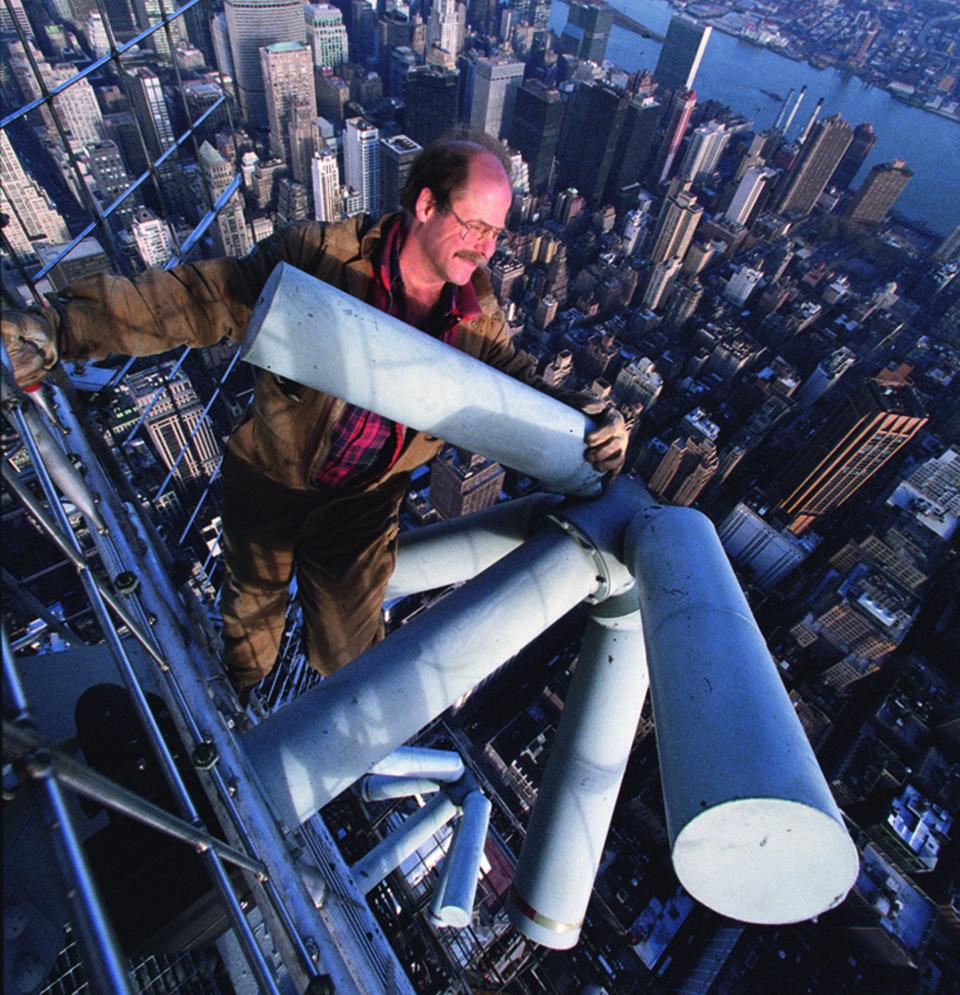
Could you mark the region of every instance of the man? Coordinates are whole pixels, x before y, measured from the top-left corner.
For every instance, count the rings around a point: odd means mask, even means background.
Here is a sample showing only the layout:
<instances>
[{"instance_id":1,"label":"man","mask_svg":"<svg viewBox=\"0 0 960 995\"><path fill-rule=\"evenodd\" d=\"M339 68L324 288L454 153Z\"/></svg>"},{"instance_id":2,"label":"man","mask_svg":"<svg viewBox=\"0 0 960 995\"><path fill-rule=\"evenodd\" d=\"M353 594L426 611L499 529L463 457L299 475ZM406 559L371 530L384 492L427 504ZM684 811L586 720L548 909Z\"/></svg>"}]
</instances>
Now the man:
<instances>
[{"instance_id":1,"label":"man","mask_svg":"<svg viewBox=\"0 0 960 995\"><path fill-rule=\"evenodd\" d=\"M372 224L358 217L332 225L305 222L269 238L245 259L220 259L147 272L132 281L100 273L68 288L54 309L5 317L2 332L18 384L32 385L61 358L77 360L118 352L142 356L184 345L209 346L228 336L239 341L265 281L278 262L289 262L510 375L523 376L525 366L512 346L487 278L479 268L494 254L513 196L505 168L496 152L471 142L440 140L418 156L402 194L402 211ZM261 373L252 412L231 435L224 464L223 540L226 568L222 605L225 662L232 684L243 691L272 670L280 643L289 584L296 571L308 660L319 671L330 675L382 636L381 603L394 563L399 508L413 469L435 456L443 443L328 395ZM600 472L618 473L627 443L623 419L609 408L599 428L586 436L586 456Z\"/></svg>"}]
</instances>

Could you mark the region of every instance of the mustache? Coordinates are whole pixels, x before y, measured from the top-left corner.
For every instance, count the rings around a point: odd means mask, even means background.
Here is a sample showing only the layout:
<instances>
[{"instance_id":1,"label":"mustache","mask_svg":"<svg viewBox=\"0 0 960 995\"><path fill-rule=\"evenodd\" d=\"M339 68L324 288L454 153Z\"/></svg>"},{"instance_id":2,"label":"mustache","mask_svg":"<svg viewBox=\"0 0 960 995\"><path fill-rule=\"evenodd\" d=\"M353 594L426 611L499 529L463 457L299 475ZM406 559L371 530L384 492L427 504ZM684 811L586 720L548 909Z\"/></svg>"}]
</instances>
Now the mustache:
<instances>
[{"instance_id":1,"label":"mustache","mask_svg":"<svg viewBox=\"0 0 960 995\"><path fill-rule=\"evenodd\" d=\"M467 250L456 252L457 257L463 258L476 265L483 265L486 261L486 257L481 254Z\"/></svg>"}]
</instances>

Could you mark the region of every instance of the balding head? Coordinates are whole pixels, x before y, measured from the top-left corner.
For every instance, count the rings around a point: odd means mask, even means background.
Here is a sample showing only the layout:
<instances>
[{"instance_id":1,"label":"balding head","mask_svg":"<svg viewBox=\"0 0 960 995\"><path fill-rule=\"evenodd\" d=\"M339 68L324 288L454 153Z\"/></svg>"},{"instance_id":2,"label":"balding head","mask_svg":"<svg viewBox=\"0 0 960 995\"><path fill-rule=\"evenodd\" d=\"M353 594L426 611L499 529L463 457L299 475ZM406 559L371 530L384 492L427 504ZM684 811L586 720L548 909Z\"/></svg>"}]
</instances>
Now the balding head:
<instances>
[{"instance_id":1,"label":"balding head","mask_svg":"<svg viewBox=\"0 0 960 995\"><path fill-rule=\"evenodd\" d=\"M481 178L509 186L509 163L500 146L493 143L486 144L468 139L439 139L427 147L416 159L401 194L401 206L410 214L414 213L418 197L423 189L429 189L437 206L447 208L456 194L464 189L470 180Z\"/></svg>"}]
</instances>

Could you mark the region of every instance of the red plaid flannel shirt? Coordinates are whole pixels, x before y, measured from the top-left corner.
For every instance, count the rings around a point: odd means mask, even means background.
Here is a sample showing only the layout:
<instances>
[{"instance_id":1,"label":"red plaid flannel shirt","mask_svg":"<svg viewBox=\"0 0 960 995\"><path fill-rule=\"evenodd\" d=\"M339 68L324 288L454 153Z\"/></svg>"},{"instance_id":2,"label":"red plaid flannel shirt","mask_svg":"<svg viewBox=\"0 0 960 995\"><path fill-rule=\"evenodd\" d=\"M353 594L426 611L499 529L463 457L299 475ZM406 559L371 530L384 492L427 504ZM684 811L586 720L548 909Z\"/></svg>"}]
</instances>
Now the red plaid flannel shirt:
<instances>
[{"instance_id":1,"label":"red plaid flannel shirt","mask_svg":"<svg viewBox=\"0 0 960 995\"><path fill-rule=\"evenodd\" d=\"M333 429L333 441L329 455L314 480L314 486L321 487L359 489L389 471L399 457L404 441L406 427L365 409L347 404ZM403 217L399 217L385 230L379 257L375 262L375 277L370 303L377 308L402 319L406 316L406 304L399 264L399 255L405 233ZM448 283L444 289L441 304L428 321L428 326L422 329L447 344L453 344L457 327L462 322L482 314L474 288L469 283L461 287Z\"/></svg>"}]
</instances>

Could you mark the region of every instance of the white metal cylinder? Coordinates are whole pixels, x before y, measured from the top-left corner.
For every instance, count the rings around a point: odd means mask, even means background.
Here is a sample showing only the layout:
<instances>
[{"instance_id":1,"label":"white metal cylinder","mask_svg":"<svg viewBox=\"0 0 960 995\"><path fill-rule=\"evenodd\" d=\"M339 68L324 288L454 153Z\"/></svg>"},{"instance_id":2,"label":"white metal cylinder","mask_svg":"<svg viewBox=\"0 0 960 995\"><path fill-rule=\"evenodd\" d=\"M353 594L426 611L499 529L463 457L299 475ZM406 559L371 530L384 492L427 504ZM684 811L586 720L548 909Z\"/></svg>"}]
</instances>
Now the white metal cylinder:
<instances>
[{"instance_id":1,"label":"white metal cylinder","mask_svg":"<svg viewBox=\"0 0 960 995\"><path fill-rule=\"evenodd\" d=\"M400 533L395 570L389 581L386 596L393 598L465 581L485 569L517 547L535 531L536 524L562 500L559 496L540 493L496 505L491 508L447 522L442 522Z\"/></svg>"},{"instance_id":2,"label":"white metal cylinder","mask_svg":"<svg viewBox=\"0 0 960 995\"><path fill-rule=\"evenodd\" d=\"M343 669L243 735L242 741L278 816L290 826L299 824L354 782L591 593L598 584L591 555L563 533L550 531L536 536L419 617L399 629Z\"/></svg>"},{"instance_id":3,"label":"white metal cylinder","mask_svg":"<svg viewBox=\"0 0 960 995\"><path fill-rule=\"evenodd\" d=\"M440 788L439 783L426 778L412 777L400 777L377 775L370 775L361 781L360 792L365 801L376 801L408 797L415 795L431 794L437 792Z\"/></svg>"},{"instance_id":4,"label":"white metal cylinder","mask_svg":"<svg viewBox=\"0 0 960 995\"><path fill-rule=\"evenodd\" d=\"M593 424L587 416L434 338L288 264L280 263L269 277L248 325L242 348L242 359L286 378L333 395L474 452L482 454L541 481L549 489L571 494L598 494L603 479L584 458L584 436Z\"/></svg>"},{"instance_id":5,"label":"white metal cylinder","mask_svg":"<svg viewBox=\"0 0 960 995\"><path fill-rule=\"evenodd\" d=\"M456 928L467 927L471 919L491 811L491 803L478 789L467 793L462 804L463 812L458 830L446 857L447 864L444 868L442 898L433 912L444 924Z\"/></svg>"},{"instance_id":6,"label":"white metal cylinder","mask_svg":"<svg viewBox=\"0 0 960 995\"><path fill-rule=\"evenodd\" d=\"M648 688L644 642L635 590L627 592L596 607L587 625L578 661L564 704L563 713L538 792L507 904L510 921L524 936L553 949L568 949L577 942L599 864L613 811Z\"/></svg>"},{"instance_id":7,"label":"white metal cylinder","mask_svg":"<svg viewBox=\"0 0 960 995\"><path fill-rule=\"evenodd\" d=\"M398 829L380 842L350 869L356 884L365 895L412 854L438 830L457 814L457 808L445 794L436 796L412 815L408 817Z\"/></svg>"},{"instance_id":8,"label":"white metal cylinder","mask_svg":"<svg viewBox=\"0 0 960 995\"><path fill-rule=\"evenodd\" d=\"M418 747L404 747L398 748L371 767L370 773L395 777L417 776L447 782L457 781L463 774L464 766L461 756L455 751Z\"/></svg>"},{"instance_id":9,"label":"white metal cylinder","mask_svg":"<svg viewBox=\"0 0 960 995\"><path fill-rule=\"evenodd\" d=\"M858 875L858 854L711 522L693 509L660 507L640 511L626 531L626 557L636 573L649 659L651 691L673 865L681 882L694 898L723 915L747 922L769 924L806 920L842 902Z\"/></svg>"}]
</instances>

